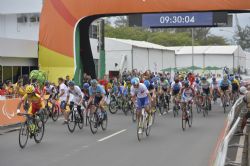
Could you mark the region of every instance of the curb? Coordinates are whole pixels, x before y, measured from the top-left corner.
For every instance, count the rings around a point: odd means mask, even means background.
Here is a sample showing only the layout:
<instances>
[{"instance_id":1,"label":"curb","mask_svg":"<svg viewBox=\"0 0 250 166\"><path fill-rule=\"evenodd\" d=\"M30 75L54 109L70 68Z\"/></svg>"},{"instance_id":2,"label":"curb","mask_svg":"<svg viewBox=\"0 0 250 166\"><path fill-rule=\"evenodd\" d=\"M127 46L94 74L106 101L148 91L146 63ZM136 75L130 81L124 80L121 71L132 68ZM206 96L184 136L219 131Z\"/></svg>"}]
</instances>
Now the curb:
<instances>
[{"instance_id":1,"label":"curb","mask_svg":"<svg viewBox=\"0 0 250 166\"><path fill-rule=\"evenodd\" d=\"M14 124L6 126L0 126L0 135L1 135L12 132L16 131L20 129L20 127L19 127L21 123L17 123L19 124Z\"/></svg>"}]
</instances>

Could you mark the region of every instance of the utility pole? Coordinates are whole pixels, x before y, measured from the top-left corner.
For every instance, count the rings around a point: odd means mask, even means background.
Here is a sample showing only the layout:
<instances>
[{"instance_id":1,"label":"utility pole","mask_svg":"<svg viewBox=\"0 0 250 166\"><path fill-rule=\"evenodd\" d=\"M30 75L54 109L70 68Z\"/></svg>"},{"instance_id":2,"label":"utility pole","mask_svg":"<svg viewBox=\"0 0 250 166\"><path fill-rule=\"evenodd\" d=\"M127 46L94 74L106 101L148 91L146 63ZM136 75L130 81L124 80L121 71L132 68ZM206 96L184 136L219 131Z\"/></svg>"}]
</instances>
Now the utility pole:
<instances>
[{"instance_id":1,"label":"utility pole","mask_svg":"<svg viewBox=\"0 0 250 166\"><path fill-rule=\"evenodd\" d=\"M194 72L194 30L192 27L192 72Z\"/></svg>"},{"instance_id":2,"label":"utility pole","mask_svg":"<svg viewBox=\"0 0 250 166\"><path fill-rule=\"evenodd\" d=\"M105 74L106 69L105 50L105 44L104 29L104 19L100 19L99 22L99 35L98 39L99 51L99 64L98 71L99 69L98 76L99 78L103 78L103 77Z\"/></svg>"}]
</instances>

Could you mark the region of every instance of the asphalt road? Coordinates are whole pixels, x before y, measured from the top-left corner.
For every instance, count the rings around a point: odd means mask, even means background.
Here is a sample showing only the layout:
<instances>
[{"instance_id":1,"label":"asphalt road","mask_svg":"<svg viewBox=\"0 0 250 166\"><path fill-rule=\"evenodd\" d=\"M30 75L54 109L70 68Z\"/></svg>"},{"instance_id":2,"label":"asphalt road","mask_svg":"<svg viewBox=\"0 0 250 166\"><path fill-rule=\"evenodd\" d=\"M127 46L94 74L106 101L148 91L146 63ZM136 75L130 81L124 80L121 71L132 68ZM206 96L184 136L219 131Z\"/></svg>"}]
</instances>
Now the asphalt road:
<instances>
[{"instance_id":1,"label":"asphalt road","mask_svg":"<svg viewBox=\"0 0 250 166\"><path fill-rule=\"evenodd\" d=\"M226 116L218 105L213 106L213 111L209 112L209 116L205 118L200 114L194 113L194 119L192 127L183 132L181 128L181 118L174 118L172 112L165 116L156 115L156 122L152 128L150 137L144 139L139 143L136 136L136 124L133 124L130 115L126 116L119 112L115 115L109 115L108 131L103 131L99 130L95 136L90 131L89 126L85 127L81 130L77 129L73 134L69 133L67 126L62 126L62 119L54 123L50 121L47 123L44 138L40 144L35 144L34 140L29 140L25 149L20 149L18 142L18 131L0 135L0 166L69 166L80 165L95 166L99 165L106 166L138 166L142 165L149 166L203 166L209 165L210 159L216 145L217 140L223 127Z\"/></svg>"}]
</instances>

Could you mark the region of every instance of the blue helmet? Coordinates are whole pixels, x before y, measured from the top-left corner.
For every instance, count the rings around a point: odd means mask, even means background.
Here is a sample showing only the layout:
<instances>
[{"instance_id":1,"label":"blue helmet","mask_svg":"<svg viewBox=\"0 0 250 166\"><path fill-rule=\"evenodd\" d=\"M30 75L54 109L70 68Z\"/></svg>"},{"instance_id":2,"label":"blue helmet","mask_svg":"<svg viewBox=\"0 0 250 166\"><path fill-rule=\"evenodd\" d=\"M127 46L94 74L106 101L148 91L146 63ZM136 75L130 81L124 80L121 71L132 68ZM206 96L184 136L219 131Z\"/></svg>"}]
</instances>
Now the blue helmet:
<instances>
[{"instance_id":1,"label":"blue helmet","mask_svg":"<svg viewBox=\"0 0 250 166\"><path fill-rule=\"evenodd\" d=\"M131 80L131 84L134 85L138 85L140 83L139 78L135 77Z\"/></svg>"},{"instance_id":2,"label":"blue helmet","mask_svg":"<svg viewBox=\"0 0 250 166\"><path fill-rule=\"evenodd\" d=\"M84 83L83 88L84 89L88 89L90 87L89 83Z\"/></svg>"},{"instance_id":3,"label":"blue helmet","mask_svg":"<svg viewBox=\"0 0 250 166\"><path fill-rule=\"evenodd\" d=\"M146 81L145 79L144 84L148 89L150 85L150 83L147 79Z\"/></svg>"},{"instance_id":4,"label":"blue helmet","mask_svg":"<svg viewBox=\"0 0 250 166\"><path fill-rule=\"evenodd\" d=\"M69 81L68 84L68 86L72 87L73 86L76 84L72 81Z\"/></svg>"},{"instance_id":5,"label":"blue helmet","mask_svg":"<svg viewBox=\"0 0 250 166\"><path fill-rule=\"evenodd\" d=\"M202 81L206 81L207 80L206 77L202 77L201 79Z\"/></svg>"}]
</instances>

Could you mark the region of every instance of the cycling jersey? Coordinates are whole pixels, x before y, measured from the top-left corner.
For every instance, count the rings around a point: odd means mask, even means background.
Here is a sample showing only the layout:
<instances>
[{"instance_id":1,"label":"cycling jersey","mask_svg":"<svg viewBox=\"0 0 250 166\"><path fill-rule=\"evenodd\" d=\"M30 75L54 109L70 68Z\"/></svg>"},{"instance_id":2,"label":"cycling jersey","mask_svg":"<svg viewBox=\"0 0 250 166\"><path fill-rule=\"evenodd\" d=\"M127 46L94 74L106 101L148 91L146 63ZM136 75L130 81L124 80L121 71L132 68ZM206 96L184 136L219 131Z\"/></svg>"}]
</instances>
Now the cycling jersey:
<instances>
[{"instance_id":1,"label":"cycling jersey","mask_svg":"<svg viewBox=\"0 0 250 166\"><path fill-rule=\"evenodd\" d=\"M201 88L204 89L209 89L210 85L211 84L207 81L203 83L202 81L200 84Z\"/></svg>"},{"instance_id":2,"label":"cycling jersey","mask_svg":"<svg viewBox=\"0 0 250 166\"><path fill-rule=\"evenodd\" d=\"M72 102L73 100L73 102L78 104L81 100L83 96L81 90L78 86L74 86L74 88L72 91L69 86L69 89L68 87L67 93L68 97L71 93L73 97L73 98Z\"/></svg>"},{"instance_id":3,"label":"cycling jersey","mask_svg":"<svg viewBox=\"0 0 250 166\"><path fill-rule=\"evenodd\" d=\"M212 81L211 86L212 89L218 89L219 88L219 84L218 81Z\"/></svg>"},{"instance_id":4,"label":"cycling jersey","mask_svg":"<svg viewBox=\"0 0 250 166\"><path fill-rule=\"evenodd\" d=\"M182 95L182 101L186 101L185 102L192 100L192 99L194 95L194 90L191 88L185 88L184 90L183 88Z\"/></svg>"},{"instance_id":5,"label":"cycling jersey","mask_svg":"<svg viewBox=\"0 0 250 166\"><path fill-rule=\"evenodd\" d=\"M28 94L25 94L22 98L21 102L22 101L23 104L27 99L28 103L30 103L31 104L29 109L28 112L30 114L34 114L40 110L42 108L43 104L42 100L40 95L36 94L32 95L33 96L28 96Z\"/></svg>"},{"instance_id":6,"label":"cycling jersey","mask_svg":"<svg viewBox=\"0 0 250 166\"><path fill-rule=\"evenodd\" d=\"M134 96L136 95L137 98L143 98L147 97L147 95L149 92L147 88L144 84L140 83L138 88L134 88L134 86L132 86L131 91L131 95Z\"/></svg>"},{"instance_id":7,"label":"cycling jersey","mask_svg":"<svg viewBox=\"0 0 250 166\"><path fill-rule=\"evenodd\" d=\"M182 84L180 82L178 83L173 82L171 86L173 93L173 95L175 95L179 93L181 88L182 88Z\"/></svg>"}]
</instances>

